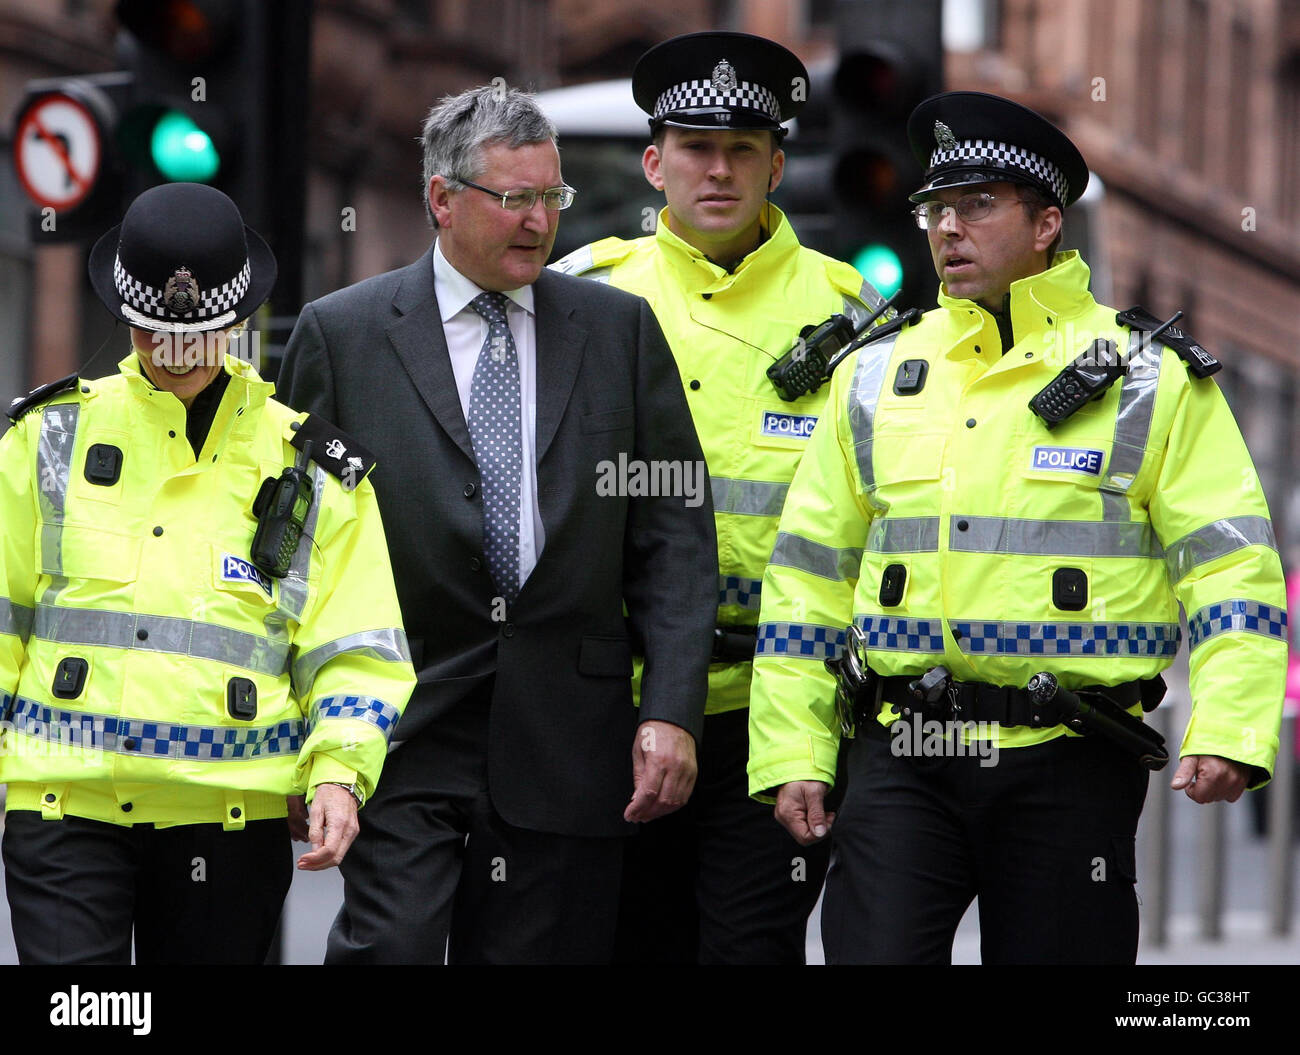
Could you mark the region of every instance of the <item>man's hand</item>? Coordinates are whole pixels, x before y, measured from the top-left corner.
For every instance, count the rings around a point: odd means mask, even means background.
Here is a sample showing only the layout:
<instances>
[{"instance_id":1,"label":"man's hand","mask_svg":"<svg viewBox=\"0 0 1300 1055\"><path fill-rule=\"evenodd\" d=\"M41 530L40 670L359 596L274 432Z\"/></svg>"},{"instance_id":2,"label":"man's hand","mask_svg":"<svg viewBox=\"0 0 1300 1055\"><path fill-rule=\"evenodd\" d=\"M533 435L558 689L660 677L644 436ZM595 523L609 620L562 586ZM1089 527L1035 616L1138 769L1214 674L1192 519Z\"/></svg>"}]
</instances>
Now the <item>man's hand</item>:
<instances>
[{"instance_id":1,"label":"man's hand","mask_svg":"<svg viewBox=\"0 0 1300 1055\"><path fill-rule=\"evenodd\" d=\"M1204 804L1225 800L1229 802L1236 802L1246 789L1250 778L1250 767L1226 758L1210 755L1190 755L1182 758L1170 785L1173 790L1186 789L1187 796L1196 802Z\"/></svg>"},{"instance_id":2,"label":"man's hand","mask_svg":"<svg viewBox=\"0 0 1300 1055\"><path fill-rule=\"evenodd\" d=\"M347 789L336 784L324 783L317 786L310 810L309 840L315 849L301 856L296 865L300 870L324 870L339 865L359 831L356 801Z\"/></svg>"},{"instance_id":3,"label":"man's hand","mask_svg":"<svg viewBox=\"0 0 1300 1055\"><path fill-rule=\"evenodd\" d=\"M305 796L299 795L291 795L286 798L287 810L287 821L292 841L305 843L309 841L309 822Z\"/></svg>"},{"instance_id":4,"label":"man's hand","mask_svg":"<svg viewBox=\"0 0 1300 1055\"><path fill-rule=\"evenodd\" d=\"M800 845L809 845L818 841L828 834L835 817L835 813L825 813L823 807L824 797L829 788L828 784L818 781L792 781L781 786L778 790L775 817Z\"/></svg>"},{"instance_id":5,"label":"man's hand","mask_svg":"<svg viewBox=\"0 0 1300 1055\"><path fill-rule=\"evenodd\" d=\"M633 746L633 764L634 794L624 813L625 821L646 822L675 811L687 802L693 789L698 771L694 737L681 727L662 721L648 720L639 724Z\"/></svg>"}]
</instances>

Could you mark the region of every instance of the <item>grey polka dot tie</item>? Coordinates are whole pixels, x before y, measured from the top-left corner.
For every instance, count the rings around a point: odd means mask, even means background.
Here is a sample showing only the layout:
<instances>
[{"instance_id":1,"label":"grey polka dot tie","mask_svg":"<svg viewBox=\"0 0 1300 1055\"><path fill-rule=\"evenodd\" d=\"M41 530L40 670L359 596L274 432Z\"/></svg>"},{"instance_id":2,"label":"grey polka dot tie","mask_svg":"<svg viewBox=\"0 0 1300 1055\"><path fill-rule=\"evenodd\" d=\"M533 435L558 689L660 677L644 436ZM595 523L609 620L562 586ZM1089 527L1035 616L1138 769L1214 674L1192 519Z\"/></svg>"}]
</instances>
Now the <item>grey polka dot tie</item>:
<instances>
[{"instance_id":1,"label":"grey polka dot tie","mask_svg":"<svg viewBox=\"0 0 1300 1055\"><path fill-rule=\"evenodd\" d=\"M467 422L481 478L485 529L486 562L498 592L512 604L519 590L519 526L522 466L520 402L521 396L518 357L506 316L506 297L500 292L485 292L471 301L471 307L488 323L488 331L474 370Z\"/></svg>"}]
</instances>

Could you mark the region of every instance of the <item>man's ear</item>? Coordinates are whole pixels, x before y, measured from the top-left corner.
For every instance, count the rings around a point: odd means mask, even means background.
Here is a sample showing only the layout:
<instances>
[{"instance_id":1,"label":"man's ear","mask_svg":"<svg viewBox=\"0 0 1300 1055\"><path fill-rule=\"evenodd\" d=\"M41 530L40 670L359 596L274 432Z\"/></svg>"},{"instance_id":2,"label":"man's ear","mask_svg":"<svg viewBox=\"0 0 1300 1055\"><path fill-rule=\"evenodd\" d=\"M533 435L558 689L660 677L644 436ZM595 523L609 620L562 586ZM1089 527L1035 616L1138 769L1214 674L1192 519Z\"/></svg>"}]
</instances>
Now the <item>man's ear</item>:
<instances>
[{"instance_id":1,"label":"man's ear","mask_svg":"<svg viewBox=\"0 0 1300 1055\"><path fill-rule=\"evenodd\" d=\"M775 191L782 181L784 168L785 156L784 151L778 148L774 151L772 159L768 190L768 193Z\"/></svg>"},{"instance_id":2,"label":"man's ear","mask_svg":"<svg viewBox=\"0 0 1300 1055\"><path fill-rule=\"evenodd\" d=\"M450 206L450 198L451 192L447 186L445 178L440 175L435 175L430 178L426 191L429 205L440 229L450 226L451 211Z\"/></svg>"},{"instance_id":3,"label":"man's ear","mask_svg":"<svg viewBox=\"0 0 1300 1055\"><path fill-rule=\"evenodd\" d=\"M642 159L643 172L650 185L658 191L663 191L664 185L661 170L661 155L658 147L652 143L646 147Z\"/></svg>"},{"instance_id":4,"label":"man's ear","mask_svg":"<svg viewBox=\"0 0 1300 1055\"><path fill-rule=\"evenodd\" d=\"M1042 210L1035 221L1035 238L1034 245L1035 251L1044 252L1055 240L1060 232L1063 221L1061 209L1056 206L1048 206Z\"/></svg>"}]
</instances>

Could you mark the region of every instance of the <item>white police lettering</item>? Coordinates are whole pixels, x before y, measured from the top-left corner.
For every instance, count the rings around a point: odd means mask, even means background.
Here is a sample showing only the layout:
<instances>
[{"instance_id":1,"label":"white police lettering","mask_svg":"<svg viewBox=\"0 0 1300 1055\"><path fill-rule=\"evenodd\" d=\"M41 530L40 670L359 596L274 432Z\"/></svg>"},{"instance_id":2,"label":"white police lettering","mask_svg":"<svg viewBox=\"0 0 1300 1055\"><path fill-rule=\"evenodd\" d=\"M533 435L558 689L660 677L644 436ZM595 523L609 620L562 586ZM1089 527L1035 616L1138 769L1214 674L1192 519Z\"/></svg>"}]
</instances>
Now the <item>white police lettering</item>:
<instances>
[{"instance_id":1,"label":"white police lettering","mask_svg":"<svg viewBox=\"0 0 1300 1055\"><path fill-rule=\"evenodd\" d=\"M251 563L236 556L227 554L222 559L222 579L226 581L249 582L255 583L263 589L269 598L272 594L272 587L270 579L266 576Z\"/></svg>"},{"instance_id":2,"label":"white police lettering","mask_svg":"<svg viewBox=\"0 0 1300 1055\"><path fill-rule=\"evenodd\" d=\"M51 1007L49 1019L52 1026L106 1026L131 1027L134 1035L148 1035L151 1031L151 992L81 992L77 985L72 985L69 992L57 991L50 996Z\"/></svg>"},{"instance_id":3,"label":"white police lettering","mask_svg":"<svg viewBox=\"0 0 1300 1055\"><path fill-rule=\"evenodd\" d=\"M810 436L817 422L817 416L788 414L764 411L763 414L761 431L763 435L788 437L806 439Z\"/></svg>"},{"instance_id":4,"label":"white police lettering","mask_svg":"<svg viewBox=\"0 0 1300 1055\"><path fill-rule=\"evenodd\" d=\"M1046 446L1036 446L1033 452L1031 468L1035 470L1078 472L1094 475L1100 475L1104 455L1102 450Z\"/></svg>"}]
</instances>

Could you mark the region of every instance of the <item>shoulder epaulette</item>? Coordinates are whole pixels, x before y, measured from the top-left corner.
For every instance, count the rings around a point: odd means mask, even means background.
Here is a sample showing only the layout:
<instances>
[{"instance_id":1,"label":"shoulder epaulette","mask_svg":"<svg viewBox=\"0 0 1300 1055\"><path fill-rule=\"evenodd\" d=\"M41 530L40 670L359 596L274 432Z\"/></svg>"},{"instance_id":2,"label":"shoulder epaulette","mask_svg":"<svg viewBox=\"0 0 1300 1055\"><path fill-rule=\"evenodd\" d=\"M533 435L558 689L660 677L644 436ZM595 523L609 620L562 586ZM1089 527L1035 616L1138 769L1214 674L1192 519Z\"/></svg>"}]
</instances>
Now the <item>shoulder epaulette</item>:
<instances>
[{"instance_id":1,"label":"shoulder epaulette","mask_svg":"<svg viewBox=\"0 0 1300 1055\"><path fill-rule=\"evenodd\" d=\"M291 445L302 452L307 442L311 443L310 458L326 471L340 479L345 489L351 491L373 469L377 459L364 446L318 415L309 414L303 421L291 423L292 432Z\"/></svg>"},{"instance_id":2,"label":"shoulder epaulette","mask_svg":"<svg viewBox=\"0 0 1300 1055\"><path fill-rule=\"evenodd\" d=\"M615 237L608 237L581 247L548 266L550 270L569 275L593 277L590 272L605 270L622 261L635 250L637 240L626 240Z\"/></svg>"},{"instance_id":3,"label":"shoulder epaulette","mask_svg":"<svg viewBox=\"0 0 1300 1055\"><path fill-rule=\"evenodd\" d=\"M74 373L65 377L37 388L25 396L15 398L10 404L6 414L14 425L27 413L58 395L75 388L79 380L79 373Z\"/></svg>"},{"instance_id":4,"label":"shoulder epaulette","mask_svg":"<svg viewBox=\"0 0 1300 1055\"><path fill-rule=\"evenodd\" d=\"M875 342L882 338L896 333L919 320L923 314L916 308L910 308L886 322L868 331L860 340L860 346L864 346Z\"/></svg>"},{"instance_id":5,"label":"shoulder epaulette","mask_svg":"<svg viewBox=\"0 0 1300 1055\"><path fill-rule=\"evenodd\" d=\"M1161 333L1157 339L1173 351L1187 364L1189 371L1198 378L1206 378L1219 371L1223 365L1187 333L1171 325ZM1162 321L1139 305L1116 314L1116 323L1139 331L1150 332L1162 325Z\"/></svg>"}]
</instances>

